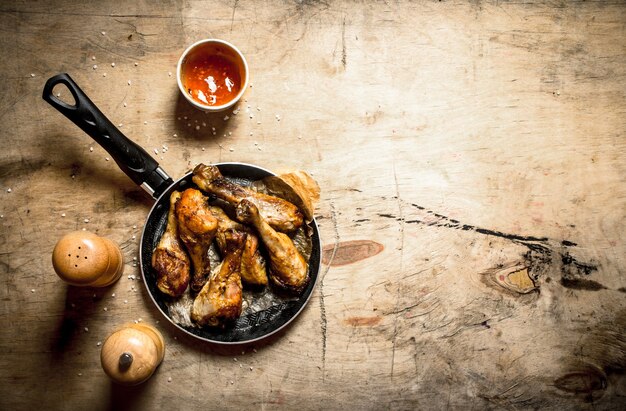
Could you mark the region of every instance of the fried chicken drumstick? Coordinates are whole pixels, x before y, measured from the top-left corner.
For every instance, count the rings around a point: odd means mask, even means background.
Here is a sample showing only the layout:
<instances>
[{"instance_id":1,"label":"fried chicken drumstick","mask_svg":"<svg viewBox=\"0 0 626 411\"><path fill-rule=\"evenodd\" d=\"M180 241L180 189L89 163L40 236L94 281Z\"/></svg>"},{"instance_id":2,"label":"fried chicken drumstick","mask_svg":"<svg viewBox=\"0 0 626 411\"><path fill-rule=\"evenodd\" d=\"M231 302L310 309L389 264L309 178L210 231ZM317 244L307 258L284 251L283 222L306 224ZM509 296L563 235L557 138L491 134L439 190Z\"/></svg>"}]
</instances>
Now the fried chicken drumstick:
<instances>
[{"instance_id":1,"label":"fried chicken drumstick","mask_svg":"<svg viewBox=\"0 0 626 411\"><path fill-rule=\"evenodd\" d=\"M175 211L178 223L180 238L189 253L193 266L193 276L190 287L193 293L200 291L210 275L210 261L208 255L208 250L216 234L218 224L217 219L213 216L208 207L208 199L198 190L190 188L183 192L180 199L176 204Z\"/></svg>"},{"instance_id":2,"label":"fried chicken drumstick","mask_svg":"<svg viewBox=\"0 0 626 411\"><path fill-rule=\"evenodd\" d=\"M157 286L161 292L170 296L175 297L182 295L187 288L190 281L190 260L179 239L178 230L178 223L175 214L175 207L177 202L181 196L181 192L175 191L170 195L170 206L168 214L166 229L152 255L152 267L157 271Z\"/></svg>"},{"instance_id":3,"label":"fried chicken drumstick","mask_svg":"<svg viewBox=\"0 0 626 411\"><path fill-rule=\"evenodd\" d=\"M209 279L195 298L191 311L191 317L197 324L214 326L223 325L238 318L241 314L242 308L242 286L240 274L241 256L245 245L246 233L231 230L227 230L224 234L226 245L225 256L220 267L213 276Z\"/></svg>"},{"instance_id":4,"label":"fried chicken drumstick","mask_svg":"<svg viewBox=\"0 0 626 411\"><path fill-rule=\"evenodd\" d=\"M278 231L285 232L291 232L300 227L303 223L303 215L299 209L293 204L283 199L273 196L257 192L253 190L234 183L223 177L219 170L216 166L200 164L193 171L193 182L203 191L213 194L219 198L229 203L234 207L242 200L246 199L253 203L258 209L260 213L270 226Z\"/></svg>"},{"instance_id":5,"label":"fried chicken drumstick","mask_svg":"<svg viewBox=\"0 0 626 411\"><path fill-rule=\"evenodd\" d=\"M244 223L251 224L256 228L267 249L269 256L269 270L270 278L276 285L285 290L294 293L300 293L308 283L309 279L308 272L308 264L299 252L290 237L283 233L278 232L271 227L260 214L256 205L247 199L243 199L237 206L236 211L238 219Z\"/></svg>"}]
</instances>

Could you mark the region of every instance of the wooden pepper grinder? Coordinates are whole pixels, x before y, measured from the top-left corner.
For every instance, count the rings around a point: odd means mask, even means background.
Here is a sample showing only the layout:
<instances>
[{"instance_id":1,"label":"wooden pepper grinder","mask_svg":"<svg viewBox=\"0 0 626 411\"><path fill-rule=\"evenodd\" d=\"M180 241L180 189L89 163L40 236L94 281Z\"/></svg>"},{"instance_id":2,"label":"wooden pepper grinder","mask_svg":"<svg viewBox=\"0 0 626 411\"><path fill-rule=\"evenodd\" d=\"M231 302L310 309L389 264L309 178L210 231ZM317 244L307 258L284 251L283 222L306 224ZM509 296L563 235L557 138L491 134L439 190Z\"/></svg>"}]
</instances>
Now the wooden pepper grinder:
<instances>
[{"instance_id":1,"label":"wooden pepper grinder","mask_svg":"<svg viewBox=\"0 0 626 411\"><path fill-rule=\"evenodd\" d=\"M80 286L103 287L110 285L119 279L123 271L124 266L122 253L118 245L110 240L87 231L75 231L67 234L58 241L53 251L52 258L53 266L58 276L69 284Z\"/></svg>"},{"instance_id":2,"label":"wooden pepper grinder","mask_svg":"<svg viewBox=\"0 0 626 411\"><path fill-rule=\"evenodd\" d=\"M136 385L145 381L151 376L162 361L165 353L165 342L160 332L155 328L146 324L128 324L109 336L103 345L101 352L101 363L105 372L112 380L123 385Z\"/></svg>"}]
</instances>

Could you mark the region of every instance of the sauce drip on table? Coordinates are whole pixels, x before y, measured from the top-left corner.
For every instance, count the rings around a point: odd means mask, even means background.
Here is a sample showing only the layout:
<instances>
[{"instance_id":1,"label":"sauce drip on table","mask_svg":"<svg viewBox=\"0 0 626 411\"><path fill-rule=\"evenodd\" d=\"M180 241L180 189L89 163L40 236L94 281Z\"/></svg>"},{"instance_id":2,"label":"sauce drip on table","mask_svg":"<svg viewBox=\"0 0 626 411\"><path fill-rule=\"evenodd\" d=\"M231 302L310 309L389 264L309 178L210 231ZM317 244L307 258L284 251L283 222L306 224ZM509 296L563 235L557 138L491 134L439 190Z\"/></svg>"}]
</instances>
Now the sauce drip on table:
<instances>
[{"instance_id":1,"label":"sauce drip on table","mask_svg":"<svg viewBox=\"0 0 626 411\"><path fill-rule=\"evenodd\" d=\"M199 103L211 106L217 106L225 104L237 96L241 88L241 80L237 65L227 58L220 55L207 55L197 54L189 56L188 60L184 66L182 73L182 78L184 86L187 91L192 98Z\"/></svg>"}]
</instances>

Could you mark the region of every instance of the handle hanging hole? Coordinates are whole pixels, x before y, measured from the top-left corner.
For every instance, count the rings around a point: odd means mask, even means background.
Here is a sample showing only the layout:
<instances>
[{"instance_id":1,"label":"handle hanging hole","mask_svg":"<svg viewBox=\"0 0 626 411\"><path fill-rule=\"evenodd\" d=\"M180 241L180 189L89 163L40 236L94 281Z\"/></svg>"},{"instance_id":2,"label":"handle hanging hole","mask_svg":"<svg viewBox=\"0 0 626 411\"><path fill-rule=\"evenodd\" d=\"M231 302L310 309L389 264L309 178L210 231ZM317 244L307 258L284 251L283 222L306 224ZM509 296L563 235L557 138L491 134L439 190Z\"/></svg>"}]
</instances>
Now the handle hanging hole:
<instances>
[{"instance_id":1,"label":"handle hanging hole","mask_svg":"<svg viewBox=\"0 0 626 411\"><path fill-rule=\"evenodd\" d=\"M74 107L78 106L76 100L71 92L66 85L59 83L61 84L56 84L53 88L52 92L53 96L62 102L70 106Z\"/></svg>"}]
</instances>

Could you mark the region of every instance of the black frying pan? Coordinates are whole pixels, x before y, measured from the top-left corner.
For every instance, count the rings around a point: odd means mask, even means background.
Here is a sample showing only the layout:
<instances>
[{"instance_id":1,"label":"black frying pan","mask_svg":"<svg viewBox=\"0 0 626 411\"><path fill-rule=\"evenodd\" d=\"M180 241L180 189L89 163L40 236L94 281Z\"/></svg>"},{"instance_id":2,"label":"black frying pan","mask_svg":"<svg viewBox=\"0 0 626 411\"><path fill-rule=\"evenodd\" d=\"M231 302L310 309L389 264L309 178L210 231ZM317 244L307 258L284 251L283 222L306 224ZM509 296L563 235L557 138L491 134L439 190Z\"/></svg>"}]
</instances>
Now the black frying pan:
<instances>
[{"instance_id":1,"label":"black frying pan","mask_svg":"<svg viewBox=\"0 0 626 411\"><path fill-rule=\"evenodd\" d=\"M225 328L183 326L174 321L169 311L168 298L159 291L156 285L156 274L151 266L152 253L165 229L169 207L169 196L175 190L181 191L195 186L192 182L192 173L188 173L175 182L146 151L123 135L104 115L68 75L64 73L51 77L46 83L43 90L43 99L77 125L103 147L129 177L151 195L156 201L146 220L140 244L140 260L142 276L150 296L159 309L172 324L194 337L216 343L231 344L252 342L268 336L282 329L296 317L308 302L317 279L321 258L321 246L318 227L314 219L310 224L312 247L309 263L310 283L298 298L281 301L264 310L241 316L234 324ZM241 184L258 180L274 174L267 170L253 165L241 163L218 163L217 166L225 177ZM72 106L53 95L54 87L61 84L68 88L76 102Z\"/></svg>"}]
</instances>

